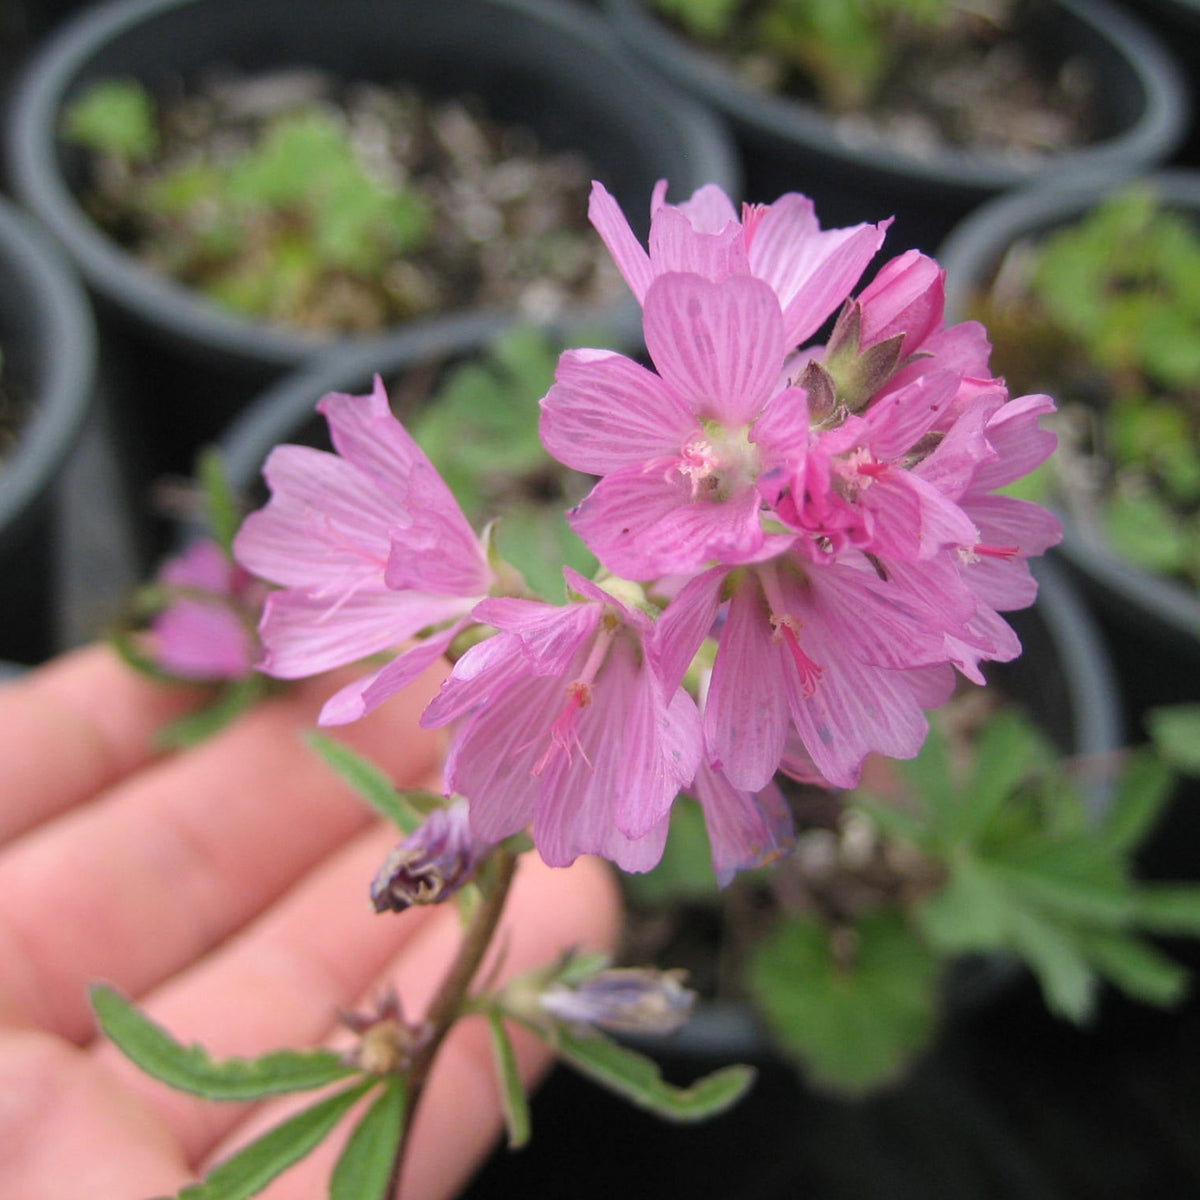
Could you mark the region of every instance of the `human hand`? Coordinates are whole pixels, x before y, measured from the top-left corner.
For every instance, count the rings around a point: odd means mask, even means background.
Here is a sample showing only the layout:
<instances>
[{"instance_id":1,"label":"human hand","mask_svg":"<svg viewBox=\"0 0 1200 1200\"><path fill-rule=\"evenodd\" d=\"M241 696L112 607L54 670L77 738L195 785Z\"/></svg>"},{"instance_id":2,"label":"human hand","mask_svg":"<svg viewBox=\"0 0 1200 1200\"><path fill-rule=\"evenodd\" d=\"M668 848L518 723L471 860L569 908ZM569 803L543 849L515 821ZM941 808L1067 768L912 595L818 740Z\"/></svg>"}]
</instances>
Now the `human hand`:
<instances>
[{"instance_id":1,"label":"human hand","mask_svg":"<svg viewBox=\"0 0 1200 1200\"><path fill-rule=\"evenodd\" d=\"M96 1035L85 986L98 978L113 983L182 1042L200 1041L218 1058L333 1040L339 1009L364 1010L394 984L409 1019L419 1016L458 946L458 915L447 906L378 916L367 901L368 882L395 839L299 739L338 681L313 682L266 702L202 746L160 758L151 749L154 730L201 701L199 690L159 686L129 671L106 649L93 646L0 689L0 961L0 1194L23 1200L136 1200L174 1192L286 1112L286 1103L218 1105L179 1094L143 1075ZM400 1195L416 1200L450 1196L462 1185L500 1131L500 1110L485 1026L471 1019L458 1025L442 1049L416 1119ZM571 945L604 949L615 939L618 908L612 879L597 861L582 858L570 870L552 870L526 855L498 939L501 978L547 961ZM439 680L428 675L374 716L342 731L345 739L407 787L427 782L437 768L437 741L415 722ZM338 1147L336 1136L262 1194L272 1200L321 1196ZM543 1044L513 1030L522 1073L531 1082L548 1064Z\"/></svg>"}]
</instances>

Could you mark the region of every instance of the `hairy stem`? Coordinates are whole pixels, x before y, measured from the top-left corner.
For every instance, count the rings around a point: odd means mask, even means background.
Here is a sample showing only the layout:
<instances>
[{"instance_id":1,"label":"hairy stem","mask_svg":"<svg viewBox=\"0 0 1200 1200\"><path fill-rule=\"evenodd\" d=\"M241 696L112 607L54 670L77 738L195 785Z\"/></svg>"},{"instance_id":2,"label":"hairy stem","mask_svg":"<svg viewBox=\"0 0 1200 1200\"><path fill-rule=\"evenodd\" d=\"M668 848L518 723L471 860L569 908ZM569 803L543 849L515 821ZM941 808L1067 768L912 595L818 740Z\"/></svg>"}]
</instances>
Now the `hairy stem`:
<instances>
[{"instance_id":1,"label":"hairy stem","mask_svg":"<svg viewBox=\"0 0 1200 1200\"><path fill-rule=\"evenodd\" d=\"M424 1086L442 1043L462 1011L464 1000L490 946L503 912L516 871L517 855L498 847L492 858L493 880L464 934L458 954L431 1003L425 1018L426 1036L407 1069L408 1096L407 1113L402 1136L397 1146L386 1196L390 1199L396 1192L416 1112Z\"/></svg>"}]
</instances>

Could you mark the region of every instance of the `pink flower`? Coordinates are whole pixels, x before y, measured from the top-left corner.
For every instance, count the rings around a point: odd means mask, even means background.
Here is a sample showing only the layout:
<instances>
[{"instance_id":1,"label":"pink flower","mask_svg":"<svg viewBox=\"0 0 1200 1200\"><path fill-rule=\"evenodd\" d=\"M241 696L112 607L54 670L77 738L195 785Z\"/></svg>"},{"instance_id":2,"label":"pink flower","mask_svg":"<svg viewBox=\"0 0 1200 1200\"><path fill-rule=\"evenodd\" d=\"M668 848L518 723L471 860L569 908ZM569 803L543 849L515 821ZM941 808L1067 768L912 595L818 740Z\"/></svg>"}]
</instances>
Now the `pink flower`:
<instances>
[{"instance_id":1,"label":"pink flower","mask_svg":"<svg viewBox=\"0 0 1200 1200\"><path fill-rule=\"evenodd\" d=\"M541 434L547 449L569 467L604 477L570 516L574 528L608 569L625 578L642 580L701 569L711 562L740 563L777 549L778 539L764 532L758 478L764 471L782 468L805 449L808 424L800 392L779 385L784 352L782 317L774 292L762 281L745 275L714 282L691 274L667 273L653 280L645 295L645 337L657 374L618 354L595 351L567 352L560 360L556 382L542 402Z\"/></svg>"},{"instance_id":2,"label":"pink flower","mask_svg":"<svg viewBox=\"0 0 1200 1200\"><path fill-rule=\"evenodd\" d=\"M260 669L279 678L300 678L392 649L430 627L438 631L384 666L337 693L322 710L321 723L334 724L357 719L399 690L441 655L494 581L484 548L434 467L392 414L380 379L370 396L328 395L317 405L328 421L335 454L302 446L277 446L263 469L273 495L265 508L247 518L235 541L236 557L248 570L281 586L268 600L259 633L266 650Z\"/></svg>"},{"instance_id":3,"label":"pink flower","mask_svg":"<svg viewBox=\"0 0 1200 1200\"><path fill-rule=\"evenodd\" d=\"M783 315L783 341L792 348L812 336L843 301L883 242L888 222L821 231L810 198L791 192L768 206L744 205L740 222L731 200L716 185L706 185L680 206L665 203L667 183L660 180L652 195L649 252L640 245L616 202L599 182L593 183L588 215L639 302L643 303L654 279L667 272L687 272L715 281L731 276L750 275L768 284L776 295Z\"/></svg>"},{"instance_id":4,"label":"pink flower","mask_svg":"<svg viewBox=\"0 0 1200 1200\"><path fill-rule=\"evenodd\" d=\"M446 789L468 797L473 832L484 841L497 842L530 824L540 856L552 866L569 865L579 854L599 854L630 871L646 871L661 858L672 801L694 776L700 755L699 717L694 702L665 667L648 617L567 569L568 586L581 598L562 607L523 599L487 599L477 606L475 617L500 632L467 652L423 715L421 724L435 728L460 719L445 768Z\"/></svg>"},{"instance_id":5,"label":"pink flower","mask_svg":"<svg viewBox=\"0 0 1200 1200\"><path fill-rule=\"evenodd\" d=\"M213 540L205 538L194 541L183 553L164 564L157 577L172 596L169 605L154 618L151 627L154 659L167 672L181 678L200 680L237 680L250 674L259 650L252 630L263 602L263 588L244 570L232 561Z\"/></svg>"}]
</instances>

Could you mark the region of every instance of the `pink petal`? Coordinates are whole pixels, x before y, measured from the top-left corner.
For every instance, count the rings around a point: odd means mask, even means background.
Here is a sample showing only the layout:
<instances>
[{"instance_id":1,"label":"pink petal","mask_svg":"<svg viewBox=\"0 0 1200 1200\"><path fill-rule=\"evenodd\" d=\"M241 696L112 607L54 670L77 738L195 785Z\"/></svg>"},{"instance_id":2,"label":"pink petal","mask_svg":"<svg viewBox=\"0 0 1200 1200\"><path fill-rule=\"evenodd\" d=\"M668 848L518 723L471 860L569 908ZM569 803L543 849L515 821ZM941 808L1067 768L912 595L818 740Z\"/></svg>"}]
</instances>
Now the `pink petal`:
<instances>
[{"instance_id":1,"label":"pink petal","mask_svg":"<svg viewBox=\"0 0 1200 1200\"><path fill-rule=\"evenodd\" d=\"M778 768L787 733L788 717L785 691L780 685L782 654L774 640L766 608L756 584L746 582L733 596L721 638L705 706L703 724L705 741L729 781L737 788L754 792L766 786Z\"/></svg>"},{"instance_id":2,"label":"pink petal","mask_svg":"<svg viewBox=\"0 0 1200 1200\"><path fill-rule=\"evenodd\" d=\"M605 351L581 350L565 352L560 358L555 383L541 402L540 434L548 451L567 467L599 476L665 455L677 454L688 437L697 430L696 418L687 405L653 372L621 355Z\"/></svg>"},{"instance_id":3,"label":"pink petal","mask_svg":"<svg viewBox=\"0 0 1200 1200\"><path fill-rule=\"evenodd\" d=\"M732 563L750 560L763 544L757 491L750 486L722 501L691 500L691 488L676 472L626 470L607 475L569 516L570 525L611 572L629 580L650 580L667 574L692 572L716 562Z\"/></svg>"},{"instance_id":4,"label":"pink petal","mask_svg":"<svg viewBox=\"0 0 1200 1200\"><path fill-rule=\"evenodd\" d=\"M344 595L321 595L297 589L274 592L267 599L259 632L266 652L259 669L277 678L297 679L360 660L403 643L424 628L463 616L464 606L460 599L394 592L378 583L366 583Z\"/></svg>"},{"instance_id":5,"label":"pink petal","mask_svg":"<svg viewBox=\"0 0 1200 1200\"><path fill-rule=\"evenodd\" d=\"M719 280L731 275L749 275L748 259L741 226L733 220L720 229L709 232L698 231L689 216L679 209L667 206L659 211L652 222L649 241L650 258L656 276L669 272L693 273L710 280Z\"/></svg>"},{"instance_id":6,"label":"pink petal","mask_svg":"<svg viewBox=\"0 0 1200 1200\"><path fill-rule=\"evenodd\" d=\"M723 774L701 763L692 790L702 807L712 849L713 867L720 887L728 886L737 871L762 866L789 850L794 838L793 821L783 794L773 781L757 793L735 788Z\"/></svg>"},{"instance_id":7,"label":"pink petal","mask_svg":"<svg viewBox=\"0 0 1200 1200\"><path fill-rule=\"evenodd\" d=\"M599 182L593 181L589 202L588 216L639 303L643 301L653 276L649 255L638 241L614 197Z\"/></svg>"},{"instance_id":8,"label":"pink petal","mask_svg":"<svg viewBox=\"0 0 1200 1200\"><path fill-rule=\"evenodd\" d=\"M281 445L270 454L264 472L273 494L269 504L246 518L233 544L237 561L258 576L286 586L319 586L341 578L353 579L380 571L387 558L387 528L395 513L369 477L333 454L305 447Z\"/></svg>"},{"instance_id":9,"label":"pink petal","mask_svg":"<svg viewBox=\"0 0 1200 1200\"><path fill-rule=\"evenodd\" d=\"M362 718L416 679L428 668L440 659L454 638L469 623L464 620L437 634L431 635L375 672L343 688L325 703L318 718L318 725L327 726L346 724Z\"/></svg>"},{"instance_id":10,"label":"pink petal","mask_svg":"<svg viewBox=\"0 0 1200 1200\"><path fill-rule=\"evenodd\" d=\"M821 231L814 216L812 201L796 193L783 196L768 208L756 227L749 251L751 272L771 285L778 296L785 318L784 338L788 347L795 347L813 335L847 296L883 242L889 222Z\"/></svg>"},{"instance_id":11,"label":"pink petal","mask_svg":"<svg viewBox=\"0 0 1200 1200\"><path fill-rule=\"evenodd\" d=\"M782 320L777 299L767 284L750 277L733 277L715 283L694 275L672 274L657 277L646 294L644 328L646 347L665 383L687 401L699 417L716 419L730 429L749 424L776 390L784 354Z\"/></svg>"},{"instance_id":12,"label":"pink petal","mask_svg":"<svg viewBox=\"0 0 1200 1200\"><path fill-rule=\"evenodd\" d=\"M678 210L685 214L698 233L707 234L721 233L730 223L737 223L738 214L733 202L717 184L705 184L695 191L691 197L677 206Z\"/></svg>"}]
</instances>

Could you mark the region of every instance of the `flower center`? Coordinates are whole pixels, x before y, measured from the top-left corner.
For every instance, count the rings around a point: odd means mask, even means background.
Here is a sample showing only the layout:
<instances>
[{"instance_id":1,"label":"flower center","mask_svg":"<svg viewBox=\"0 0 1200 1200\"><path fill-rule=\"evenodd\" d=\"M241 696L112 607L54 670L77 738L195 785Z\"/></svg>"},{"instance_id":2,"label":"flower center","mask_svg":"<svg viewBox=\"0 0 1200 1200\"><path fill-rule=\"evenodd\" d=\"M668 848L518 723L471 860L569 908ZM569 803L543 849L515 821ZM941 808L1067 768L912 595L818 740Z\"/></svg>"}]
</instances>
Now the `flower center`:
<instances>
[{"instance_id":1,"label":"flower center","mask_svg":"<svg viewBox=\"0 0 1200 1200\"><path fill-rule=\"evenodd\" d=\"M759 471L758 455L748 438L748 429L729 430L715 421L707 421L683 445L674 469L690 483L692 500L723 501L753 483Z\"/></svg>"}]
</instances>

